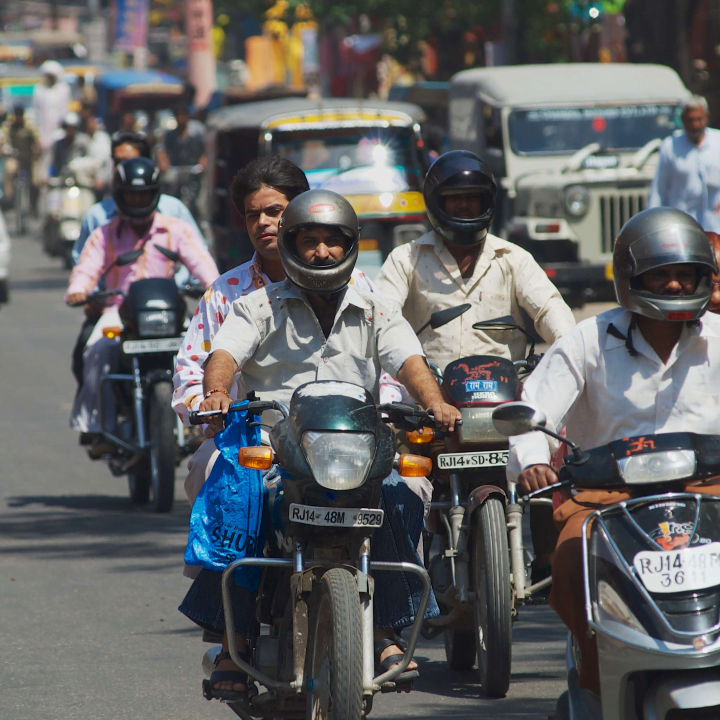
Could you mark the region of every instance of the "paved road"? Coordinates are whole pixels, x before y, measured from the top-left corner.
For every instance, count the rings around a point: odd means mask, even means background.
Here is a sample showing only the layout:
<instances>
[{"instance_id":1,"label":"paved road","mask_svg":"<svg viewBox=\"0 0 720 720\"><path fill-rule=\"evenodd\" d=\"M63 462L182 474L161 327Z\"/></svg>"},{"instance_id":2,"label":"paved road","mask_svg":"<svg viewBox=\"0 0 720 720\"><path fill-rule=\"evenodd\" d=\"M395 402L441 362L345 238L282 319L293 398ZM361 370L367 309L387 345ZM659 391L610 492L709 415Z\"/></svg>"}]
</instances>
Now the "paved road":
<instances>
[{"instance_id":1,"label":"paved road","mask_svg":"<svg viewBox=\"0 0 720 720\"><path fill-rule=\"evenodd\" d=\"M69 357L82 315L61 302L68 275L59 262L43 256L36 241L25 237L14 242L10 306L0 308L0 365L3 375L0 408L0 662L0 717L4 720L133 720L145 719L192 720L235 717L225 707L203 700L200 692L202 645L199 631L175 610L189 585L181 572L189 509L182 495L182 475L178 479L176 508L163 517L129 506L124 479L113 478L103 464L90 462L66 423L74 390ZM412 695L389 695L377 697L373 718L547 718L562 687L563 630L549 607L521 609L514 637L514 681L507 699L484 700L474 673L452 673L445 667L442 641L423 642L418 654L423 675Z\"/></svg>"}]
</instances>

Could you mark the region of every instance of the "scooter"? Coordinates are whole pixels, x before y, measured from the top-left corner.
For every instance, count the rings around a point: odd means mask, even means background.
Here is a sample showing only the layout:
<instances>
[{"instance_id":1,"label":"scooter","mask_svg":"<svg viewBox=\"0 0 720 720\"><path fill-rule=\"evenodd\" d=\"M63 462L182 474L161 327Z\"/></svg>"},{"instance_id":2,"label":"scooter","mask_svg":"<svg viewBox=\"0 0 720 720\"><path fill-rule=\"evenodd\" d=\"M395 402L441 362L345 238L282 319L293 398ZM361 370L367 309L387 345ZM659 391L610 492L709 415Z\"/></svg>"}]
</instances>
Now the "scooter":
<instances>
[{"instance_id":1,"label":"scooter","mask_svg":"<svg viewBox=\"0 0 720 720\"><path fill-rule=\"evenodd\" d=\"M267 690L227 704L240 718L307 718L313 720L359 720L369 714L376 692L409 691L413 683L395 683L412 658L430 594L430 578L423 567L404 562L380 562L372 560L372 532L383 524L384 512L380 505L382 483L395 466L402 476L423 476L431 469L428 458L403 454L395 461L395 438L387 422L413 429L434 424L430 414L403 404L376 405L371 395L362 387L345 382L321 381L300 385L293 394L289 408L278 402L253 400L245 407L251 417L273 409L282 416L270 432L271 447L241 448L240 465L266 470L276 463L281 470L282 482L272 482L267 490L267 516L273 518L273 533L268 530L267 557L245 557L229 564L221 580L226 627L233 627L231 595L235 568L253 566L263 568L258 597L256 622L268 625L270 632L247 639L252 652L248 661L238 653L233 632L228 634L229 650L234 663ZM415 621L411 628L402 662L376 677L374 671L373 632L374 575L378 572L414 573L420 580L424 589ZM202 666L209 677L220 645L207 651ZM219 412L192 412L190 422L199 425ZM206 699L215 697L208 679L203 684Z\"/></svg>"},{"instance_id":2,"label":"scooter","mask_svg":"<svg viewBox=\"0 0 720 720\"><path fill-rule=\"evenodd\" d=\"M103 457L114 476L128 475L129 492L132 503L145 504L151 500L155 512L169 512L174 501L175 469L182 459L197 449L187 444L184 426L171 407L176 354L182 344L182 336L187 310L183 297L199 298L203 290L195 286L187 286L180 290L172 279L150 278L131 283L127 295L118 290L103 290L89 295L80 305L94 301L102 303L113 296L123 295L124 299L119 309L123 327L104 327L104 336L120 343L120 372L106 374L100 378L99 394L101 398L106 385L110 385L117 402L117 418L114 429L103 415L101 402L100 422L102 437L116 449ZM103 273L100 283L113 267L131 264L146 251L141 248L120 255ZM179 260L179 254L158 245L151 246L175 263Z\"/></svg>"},{"instance_id":3,"label":"scooter","mask_svg":"<svg viewBox=\"0 0 720 720\"><path fill-rule=\"evenodd\" d=\"M512 624L517 615L517 606L528 601L552 582L549 578L534 584L528 581L522 535L523 506L518 502L514 485L507 482L505 472L509 454L507 439L495 431L491 418L493 408L516 399L520 391L520 380L535 368L541 357L535 354L535 340L510 316L475 323L472 328L484 331L520 331L531 339L527 359L513 362L505 358L489 355L465 357L451 363L443 370L433 368L446 401L460 409L464 423L458 432L442 438L431 430L407 435L408 442L417 447L427 447L434 460L433 481L435 491L427 526L428 533L439 538L439 552L426 564L442 611L440 616L426 621L423 636L430 640L443 632L447 662L453 670L468 671L477 663L483 690L490 697L505 697L510 685L512 653ZM434 313L429 322L418 330L418 335L429 325L435 329L458 317L472 307L466 304ZM546 503L550 500L536 499L535 503Z\"/></svg>"},{"instance_id":4,"label":"scooter","mask_svg":"<svg viewBox=\"0 0 720 720\"><path fill-rule=\"evenodd\" d=\"M708 719L720 716L720 497L685 492L686 483L700 483L720 473L720 437L680 432L621 439L588 451L547 429L544 413L525 403L515 402L494 409L492 416L496 430L506 436L540 431L571 447L555 484L526 496L530 498L559 488L617 490L630 491L632 499L598 509L585 520L582 530L585 609L590 630L597 638L601 692L600 707L577 684L576 656L572 635L567 642L568 691L558 700L555 720L641 720Z\"/></svg>"}]
</instances>

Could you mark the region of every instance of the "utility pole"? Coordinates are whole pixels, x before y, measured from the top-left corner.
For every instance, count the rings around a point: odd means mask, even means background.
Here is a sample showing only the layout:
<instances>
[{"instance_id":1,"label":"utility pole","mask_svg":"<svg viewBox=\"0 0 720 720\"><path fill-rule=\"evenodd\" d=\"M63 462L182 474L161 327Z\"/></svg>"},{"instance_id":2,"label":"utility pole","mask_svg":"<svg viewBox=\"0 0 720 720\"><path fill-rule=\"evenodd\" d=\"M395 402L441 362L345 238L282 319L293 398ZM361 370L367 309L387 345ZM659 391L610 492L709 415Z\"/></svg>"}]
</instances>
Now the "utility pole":
<instances>
[{"instance_id":1,"label":"utility pole","mask_svg":"<svg viewBox=\"0 0 720 720\"><path fill-rule=\"evenodd\" d=\"M503 0L502 12L503 38L504 53L505 57L504 62L507 65L512 65L517 63L517 34L518 28L516 10L516 0Z\"/></svg>"}]
</instances>

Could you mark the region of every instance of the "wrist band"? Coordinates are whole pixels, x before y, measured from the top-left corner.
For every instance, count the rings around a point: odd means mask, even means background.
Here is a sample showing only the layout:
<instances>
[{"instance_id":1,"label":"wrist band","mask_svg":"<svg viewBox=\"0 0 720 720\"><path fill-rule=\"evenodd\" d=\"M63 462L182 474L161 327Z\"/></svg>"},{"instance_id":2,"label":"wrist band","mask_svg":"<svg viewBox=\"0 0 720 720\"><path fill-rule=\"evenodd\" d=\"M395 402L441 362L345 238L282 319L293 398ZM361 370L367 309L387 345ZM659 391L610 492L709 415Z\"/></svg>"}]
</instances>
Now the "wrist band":
<instances>
[{"instance_id":1,"label":"wrist band","mask_svg":"<svg viewBox=\"0 0 720 720\"><path fill-rule=\"evenodd\" d=\"M230 395L226 390L217 388L219 389L212 389L205 393L204 398L204 399L208 399L212 394L217 393L221 393L228 397L228 398L232 400L232 399Z\"/></svg>"}]
</instances>

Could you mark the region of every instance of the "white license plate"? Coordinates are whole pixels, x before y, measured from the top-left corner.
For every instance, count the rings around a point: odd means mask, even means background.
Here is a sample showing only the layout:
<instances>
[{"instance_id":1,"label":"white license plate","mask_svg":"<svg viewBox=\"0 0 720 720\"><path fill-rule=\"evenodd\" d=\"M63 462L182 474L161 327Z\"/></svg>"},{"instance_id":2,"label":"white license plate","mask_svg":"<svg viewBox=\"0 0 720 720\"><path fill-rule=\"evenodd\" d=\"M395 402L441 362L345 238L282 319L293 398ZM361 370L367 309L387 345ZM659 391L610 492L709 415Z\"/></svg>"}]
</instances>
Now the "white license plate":
<instances>
[{"instance_id":1,"label":"white license plate","mask_svg":"<svg viewBox=\"0 0 720 720\"><path fill-rule=\"evenodd\" d=\"M670 593L697 590L720 585L720 542L714 542L696 547L670 551L641 551L634 556L633 563L636 572L648 591L656 593Z\"/></svg>"},{"instance_id":2,"label":"white license plate","mask_svg":"<svg viewBox=\"0 0 720 720\"><path fill-rule=\"evenodd\" d=\"M340 509L293 504L289 505L289 521L318 526L347 527L362 527L374 528L382 526L385 511L378 509Z\"/></svg>"},{"instance_id":3,"label":"white license plate","mask_svg":"<svg viewBox=\"0 0 720 720\"><path fill-rule=\"evenodd\" d=\"M123 343L123 352L127 354L152 353L161 352L177 352L181 347L183 342L183 338L165 338L167 339L149 340L127 341Z\"/></svg>"},{"instance_id":4,"label":"white license plate","mask_svg":"<svg viewBox=\"0 0 720 720\"><path fill-rule=\"evenodd\" d=\"M438 455L437 460L439 469L467 469L505 466L508 464L509 450L499 450L497 451L489 451L465 453L447 454L442 454Z\"/></svg>"}]
</instances>

